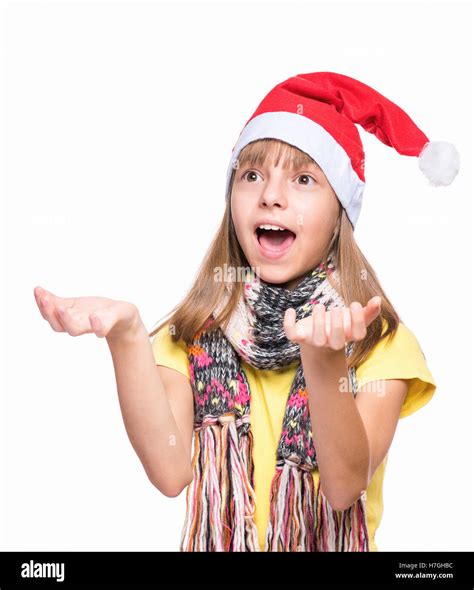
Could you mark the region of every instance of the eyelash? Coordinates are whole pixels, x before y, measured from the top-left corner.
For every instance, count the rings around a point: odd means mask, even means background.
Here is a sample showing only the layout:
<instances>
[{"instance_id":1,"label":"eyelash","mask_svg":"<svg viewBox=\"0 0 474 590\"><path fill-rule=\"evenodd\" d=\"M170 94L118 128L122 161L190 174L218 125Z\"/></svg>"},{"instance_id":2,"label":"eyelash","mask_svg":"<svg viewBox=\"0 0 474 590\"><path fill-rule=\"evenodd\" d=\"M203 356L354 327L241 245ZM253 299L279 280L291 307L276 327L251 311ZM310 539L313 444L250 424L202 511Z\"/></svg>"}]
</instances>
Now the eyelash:
<instances>
[{"instance_id":1,"label":"eyelash","mask_svg":"<svg viewBox=\"0 0 474 590\"><path fill-rule=\"evenodd\" d=\"M242 176L242 179L246 179L245 178L250 172L254 172L255 174L259 174L255 171L250 169L251 170L247 170ZM316 179L315 178L308 174L301 174L297 177L300 178L301 176L305 176L312 179L315 182L313 183L317 183ZM310 185L305 185L308 186ZM303 186L305 186L304 184Z\"/></svg>"}]
</instances>

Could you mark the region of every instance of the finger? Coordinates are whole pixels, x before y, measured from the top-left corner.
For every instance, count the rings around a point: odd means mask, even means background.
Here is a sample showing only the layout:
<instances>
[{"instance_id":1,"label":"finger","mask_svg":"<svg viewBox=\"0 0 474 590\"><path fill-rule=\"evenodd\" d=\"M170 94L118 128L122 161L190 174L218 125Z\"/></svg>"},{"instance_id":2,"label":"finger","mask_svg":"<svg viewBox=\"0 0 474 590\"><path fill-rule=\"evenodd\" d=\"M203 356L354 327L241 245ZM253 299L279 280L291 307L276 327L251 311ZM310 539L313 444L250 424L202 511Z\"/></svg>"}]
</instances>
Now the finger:
<instances>
[{"instance_id":1,"label":"finger","mask_svg":"<svg viewBox=\"0 0 474 590\"><path fill-rule=\"evenodd\" d=\"M61 305L63 307L73 307L75 303L75 298L66 298L60 297L49 291L41 287L37 287L34 289L35 297L41 306L41 300L46 297L53 306Z\"/></svg>"},{"instance_id":2,"label":"finger","mask_svg":"<svg viewBox=\"0 0 474 590\"><path fill-rule=\"evenodd\" d=\"M313 308L313 334L312 341L313 345L318 347L326 345L327 341L326 312L325 304L319 303Z\"/></svg>"},{"instance_id":3,"label":"finger","mask_svg":"<svg viewBox=\"0 0 474 590\"><path fill-rule=\"evenodd\" d=\"M42 290L39 286L34 289L34 295L36 303L41 314L44 319L47 320L44 309L43 304L41 300Z\"/></svg>"},{"instance_id":4,"label":"finger","mask_svg":"<svg viewBox=\"0 0 474 590\"><path fill-rule=\"evenodd\" d=\"M345 341L350 341L352 337L352 321L350 308L344 306L342 307L343 315L344 329L344 333Z\"/></svg>"},{"instance_id":5,"label":"finger","mask_svg":"<svg viewBox=\"0 0 474 590\"><path fill-rule=\"evenodd\" d=\"M43 288L39 287L38 287L34 290L35 294L35 298L36 297L38 301L40 301L45 298L47 298L50 302L54 304L58 298L51 292L50 292Z\"/></svg>"},{"instance_id":6,"label":"finger","mask_svg":"<svg viewBox=\"0 0 474 590\"><path fill-rule=\"evenodd\" d=\"M102 338L105 336L105 332L106 330L104 325L101 319L97 314L93 313L89 315L89 317L90 322L92 331L97 337Z\"/></svg>"},{"instance_id":7,"label":"finger","mask_svg":"<svg viewBox=\"0 0 474 590\"><path fill-rule=\"evenodd\" d=\"M297 342L298 340L298 336L296 328L296 310L292 308L288 308L285 312L283 325L286 336L290 341Z\"/></svg>"},{"instance_id":8,"label":"finger","mask_svg":"<svg viewBox=\"0 0 474 590\"><path fill-rule=\"evenodd\" d=\"M351 324L351 340L357 341L362 340L365 336L367 332L366 327L364 316L364 311L363 307L360 302L355 301L350 304Z\"/></svg>"},{"instance_id":9,"label":"finger","mask_svg":"<svg viewBox=\"0 0 474 590\"><path fill-rule=\"evenodd\" d=\"M65 332L64 326L61 320L55 313L55 308L48 296L44 296L40 298L42 307L44 313L43 317L49 322L53 330L57 332Z\"/></svg>"},{"instance_id":10,"label":"finger","mask_svg":"<svg viewBox=\"0 0 474 590\"><path fill-rule=\"evenodd\" d=\"M67 333L72 336L77 336L83 334L90 329L85 329L84 325L80 320L80 318L77 318L70 307L64 307L60 305L57 308L57 316L64 328Z\"/></svg>"},{"instance_id":11,"label":"finger","mask_svg":"<svg viewBox=\"0 0 474 590\"><path fill-rule=\"evenodd\" d=\"M288 328L289 340L301 344L306 342L308 338L308 332L306 324L307 317L297 321L296 318L296 310L293 308L288 308L285 313L284 326L286 320L286 325Z\"/></svg>"},{"instance_id":12,"label":"finger","mask_svg":"<svg viewBox=\"0 0 474 590\"><path fill-rule=\"evenodd\" d=\"M335 350L339 350L344 347L345 343L344 333L344 329L343 312L341 308L337 307L330 310L330 318L331 326L328 341L329 346Z\"/></svg>"},{"instance_id":13,"label":"finger","mask_svg":"<svg viewBox=\"0 0 474 590\"><path fill-rule=\"evenodd\" d=\"M368 302L364 310L364 317L366 326L370 325L379 314L381 310L381 302L382 300L380 296L373 296Z\"/></svg>"},{"instance_id":14,"label":"finger","mask_svg":"<svg viewBox=\"0 0 474 590\"><path fill-rule=\"evenodd\" d=\"M71 336L76 336L88 333L94 333L97 337L101 338L105 336L107 331L106 326L102 318L95 313L91 313L87 317L74 311L72 307L66 308L58 305L57 313L65 329Z\"/></svg>"},{"instance_id":15,"label":"finger","mask_svg":"<svg viewBox=\"0 0 474 590\"><path fill-rule=\"evenodd\" d=\"M38 306L42 315L45 320L49 321L52 325L61 326L57 316L54 312L58 299L55 295L44 289L40 287L36 287L34 291Z\"/></svg>"}]
</instances>

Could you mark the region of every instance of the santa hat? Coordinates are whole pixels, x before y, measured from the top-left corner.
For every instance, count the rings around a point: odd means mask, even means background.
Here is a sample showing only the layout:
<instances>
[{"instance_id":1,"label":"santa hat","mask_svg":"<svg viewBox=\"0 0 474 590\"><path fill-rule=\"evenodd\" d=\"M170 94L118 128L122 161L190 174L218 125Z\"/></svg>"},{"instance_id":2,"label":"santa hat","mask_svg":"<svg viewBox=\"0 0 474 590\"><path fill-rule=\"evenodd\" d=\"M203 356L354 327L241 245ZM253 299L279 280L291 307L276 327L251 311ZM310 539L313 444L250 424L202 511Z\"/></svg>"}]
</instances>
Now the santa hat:
<instances>
[{"instance_id":1,"label":"santa hat","mask_svg":"<svg viewBox=\"0 0 474 590\"><path fill-rule=\"evenodd\" d=\"M433 186L449 185L458 173L460 165L460 156L453 144L445 141L430 141L401 108L368 85L348 76L331 72L315 72L291 77L274 87L264 98L243 128L233 149L227 173L226 196L229 196L230 180L233 169L238 167L238 155L246 145L258 139L269 138L279 139L300 149L314 159L324 172L354 227L360 212L365 181L364 172L365 155L356 123L375 136L383 143L394 148L400 155L417 156L419 167Z\"/></svg>"}]
</instances>

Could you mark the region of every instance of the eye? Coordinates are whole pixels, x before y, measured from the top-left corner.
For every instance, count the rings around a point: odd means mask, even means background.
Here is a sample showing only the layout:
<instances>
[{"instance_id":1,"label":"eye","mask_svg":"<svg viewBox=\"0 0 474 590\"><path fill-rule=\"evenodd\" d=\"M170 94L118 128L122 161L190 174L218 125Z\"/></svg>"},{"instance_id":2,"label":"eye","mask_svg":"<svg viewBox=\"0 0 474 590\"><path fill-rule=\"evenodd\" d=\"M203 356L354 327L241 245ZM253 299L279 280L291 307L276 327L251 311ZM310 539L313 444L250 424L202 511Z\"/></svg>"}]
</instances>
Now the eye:
<instances>
[{"instance_id":1,"label":"eye","mask_svg":"<svg viewBox=\"0 0 474 590\"><path fill-rule=\"evenodd\" d=\"M306 186L310 186L312 185L310 181L312 181L314 185L316 182L316 180L311 176L307 174L300 174L297 179L301 179L302 178L307 180L302 183L298 183L301 184L302 184Z\"/></svg>"},{"instance_id":2,"label":"eye","mask_svg":"<svg viewBox=\"0 0 474 590\"><path fill-rule=\"evenodd\" d=\"M251 174L255 176L260 176L256 171L252 170L249 170L242 175L242 179L249 180L248 175ZM252 180L249 181L252 182Z\"/></svg>"}]
</instances>

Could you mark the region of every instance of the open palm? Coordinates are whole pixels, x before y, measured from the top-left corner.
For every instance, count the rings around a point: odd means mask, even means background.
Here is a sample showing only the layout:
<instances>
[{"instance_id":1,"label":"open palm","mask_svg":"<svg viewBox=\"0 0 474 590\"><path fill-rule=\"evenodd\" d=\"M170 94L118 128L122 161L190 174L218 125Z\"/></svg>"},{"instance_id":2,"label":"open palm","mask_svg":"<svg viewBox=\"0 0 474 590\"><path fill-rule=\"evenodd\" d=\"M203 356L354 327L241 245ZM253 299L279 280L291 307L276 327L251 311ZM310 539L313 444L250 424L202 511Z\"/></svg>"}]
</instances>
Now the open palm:
<instances>
[{"instance_id":1,"label":"open palm","mask_svg":"<svg viewBox=\"0 0 474 590\"><path fill-rule=\"evenodd\" d=\"M118 301L103 297L60 297L40 287L35 287L34 292L35 298L42 317L49 322L53 330L57 332L66 332L72 336L76 336L88 333L93 333L100 338L120 334L137 321L138 311L134 304L124 301Z\"/></svg>"},{"instance_id":2,"label":"open palm","mask_svg":"<svg viewBox=\"0 0 474 590\"><path fill-rule=\"evenodd\" d=\"M338 307L327 311L324 305L320 303L314 306L312 314L306 318L296 321L296 312L292 307L286 310L284 318L284 330L288 339L297 343L323 349L341 350L347 342L362 340L366 335L368 325L379 315L381 307L381 296L373 296L364 308L359 302L352 302L349 307Z\"/></svg>"}]
</instances>

